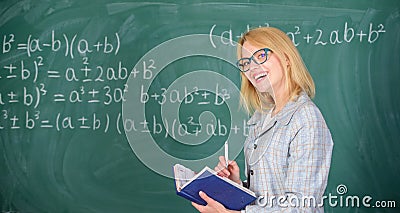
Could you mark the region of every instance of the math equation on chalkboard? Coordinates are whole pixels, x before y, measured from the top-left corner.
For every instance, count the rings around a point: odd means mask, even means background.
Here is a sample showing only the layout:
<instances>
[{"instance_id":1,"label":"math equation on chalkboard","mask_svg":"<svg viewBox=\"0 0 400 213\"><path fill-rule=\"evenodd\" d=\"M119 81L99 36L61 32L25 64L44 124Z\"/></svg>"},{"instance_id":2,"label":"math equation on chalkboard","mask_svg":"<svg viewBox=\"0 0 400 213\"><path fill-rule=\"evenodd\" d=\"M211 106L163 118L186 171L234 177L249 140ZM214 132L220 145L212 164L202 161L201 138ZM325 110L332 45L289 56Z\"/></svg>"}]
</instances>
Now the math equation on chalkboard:
<instances>
[{"instance_id":1,"label":"math equation on chalkboard","mask_svg":"<svg viewBox=\"0 0 400 213\"><path fill-rule=\"evenodd\" d=\"M241 124L228 125L220 119L211 119L205 123L200 123L199 118L189 114L184 118L171 119L154 115L147 119L138 119L122 116L120 109L113 106L120 105L126 101L125 93L130 89L127 80L137 80L134 84L141 84L137 101L141 105L157 105L161 106L175 103L192 107L217 107L225 104L233 94L217 82L213 84L206 90L197 86L187 86L171 89L167 85L151 90L145 89L143 82L154 80L157 67L157 59L141 60L136 67L130 62L117 59L121 46L120 36L116 33L109 36L103 36L100 40L92 41L77 34L70 36L53 30L46 36L37 36L29 35L25 38L20 38L13 33L3 35L2 56L9 56L8 60L4 61L0 74L0 81L5 84L21 86L10 86L0 92L0 106L2 106L0 121L0 130L41 129L60 131L74 131L78 130L107 132L114 131L120 134L128 133L134 131L145 132L166 137L184 136L188 134L198 135L201 131L210 136L225 136L230 133L248 135L244 120ZM97 58L103 56L115 57L111 63L92 62ZM112 109L100 113L98 109L108 107ZM64 61L61 65L57 65L56 60ZM92 108L97 110L78 110Z\"/></svg>"},{"instance_id":2,"label":"math equation on chalkboard","mask_svg":"<svg viewBox=\"0 0 400 213\"><path fill-rule=\"evenodd\" d=\"M182 117L168 118L158 115L159 108L169 104L187 105L194 109L198 107L207 107L202 111L209 111L209 108L222 106L234 96L239 96L239 92L228 89L218 82L210 82L210 86L206 89L195 86L183 86L172 89L167 85L160 85L156 80L159 67L157 58L141 59L135 67L134 62L121 58L120 53L123 49L121 35L117 32L88 38L78 33L66 33L55 30L49 30L39 35L29 34L24 36L12 33L2 34L1 52L2 58L1 65L0 80L3 85L11 85L0 91L0 103L1 109L0 130L37 129L50 129L58 131L83 130L110 132L115 131L122 134L134 131L148 132L154 135L171 136L205 133L210 136L225 136L230 133L247 135L246 121L230 124L218 118L208 120L204 123L200 122L199 115L194 116L189 113ZM346 21L335 29L328 30L320 28L310 29L295 25L287 34L296 46L302 45L327 46L358 42L372 44L378 41L386 31L384 24L368 23L364 27L354 26ZM214 23L205 35L209 35L209 44L214 48L224 45L236 45L235 41L244 33ZM122 116L121 110L118 106L126 102L126 94L131 88L127 81L135 80L136 102L148 109L146 118L140 119ZM143 82L158 85L149 89ZM247 25L245 31L251 30L252 26ZM270 26L267 22L262 26Z\"/></svg>"}]
</instances>

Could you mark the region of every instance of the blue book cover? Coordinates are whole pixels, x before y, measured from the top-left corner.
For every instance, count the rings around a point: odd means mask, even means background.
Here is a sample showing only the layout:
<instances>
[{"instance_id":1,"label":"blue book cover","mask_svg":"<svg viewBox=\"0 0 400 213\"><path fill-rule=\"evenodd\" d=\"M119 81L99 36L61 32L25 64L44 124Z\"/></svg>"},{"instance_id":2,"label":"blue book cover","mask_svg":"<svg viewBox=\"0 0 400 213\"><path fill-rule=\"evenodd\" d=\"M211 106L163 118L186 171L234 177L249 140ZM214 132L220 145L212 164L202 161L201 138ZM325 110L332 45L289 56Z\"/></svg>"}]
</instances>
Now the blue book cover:
<instances>
[{"instance_id":1,"label":"blue book cover","mask_svg":"<svg viewBox=\"0 0 400 213\"><path fill-rule=\"evenodd\" d=\"M221 177L216 174L217 173L206 166L203 170L196 174L191 170L181 165L177 164L174 167L175 183L177 194L189 200L202 205L208 204L199 196L199 191L203 191L210 197L224 205L227 209L236 210L242 210L256 199L254 192L226 178Z\"/></svg>"}]
</instances>

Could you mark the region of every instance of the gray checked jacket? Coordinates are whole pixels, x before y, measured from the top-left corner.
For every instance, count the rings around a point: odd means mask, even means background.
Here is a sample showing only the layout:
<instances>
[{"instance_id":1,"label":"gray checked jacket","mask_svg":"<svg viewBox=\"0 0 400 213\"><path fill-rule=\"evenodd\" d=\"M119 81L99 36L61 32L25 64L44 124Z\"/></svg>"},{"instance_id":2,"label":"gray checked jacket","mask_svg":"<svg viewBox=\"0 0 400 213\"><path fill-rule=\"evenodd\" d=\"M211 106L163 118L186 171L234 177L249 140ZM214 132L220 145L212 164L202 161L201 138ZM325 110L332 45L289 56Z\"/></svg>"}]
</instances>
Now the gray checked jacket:
<instances>
[{"instance_id":1,"label":"gray checked jacket","mask_svg":"<svg viewBox=\"0 0 400 213\"><path fill-rule=\"evenodd\" d=\"M288 102L280 112L264 123L265 117L265 113L255 112L248 122L249 130L249 134L244 145L244 150L246 163L246 171L249 189L255 192L258 198L255 202L247 206L243 212L323 212L323 196L327 183L331 160L333 145L331 134L320 111L317 107L310 99L304 91L293 101Z\"/></svg>"}]
</instances>

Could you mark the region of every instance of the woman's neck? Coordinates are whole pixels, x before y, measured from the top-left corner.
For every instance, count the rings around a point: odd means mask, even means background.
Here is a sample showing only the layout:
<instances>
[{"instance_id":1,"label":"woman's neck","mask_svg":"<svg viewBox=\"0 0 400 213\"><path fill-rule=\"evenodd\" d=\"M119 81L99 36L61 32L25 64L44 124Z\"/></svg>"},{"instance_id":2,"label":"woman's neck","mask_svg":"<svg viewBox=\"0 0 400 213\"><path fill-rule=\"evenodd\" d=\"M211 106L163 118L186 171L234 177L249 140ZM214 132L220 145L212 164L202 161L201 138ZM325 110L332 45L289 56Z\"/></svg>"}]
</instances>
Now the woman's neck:
<instances>
[{"instance_id":1,"label":"woman's neck","mask_svg":"<svg viewBox=\"0 0 400 213\"><path fill-rule=\"evenodd\" d=\"M274 98L275 106L273 110L271 115L274 116L280 112L289 100L289 93L286 91L276 91L275 94Z\"/></svg>"}]
</instances>

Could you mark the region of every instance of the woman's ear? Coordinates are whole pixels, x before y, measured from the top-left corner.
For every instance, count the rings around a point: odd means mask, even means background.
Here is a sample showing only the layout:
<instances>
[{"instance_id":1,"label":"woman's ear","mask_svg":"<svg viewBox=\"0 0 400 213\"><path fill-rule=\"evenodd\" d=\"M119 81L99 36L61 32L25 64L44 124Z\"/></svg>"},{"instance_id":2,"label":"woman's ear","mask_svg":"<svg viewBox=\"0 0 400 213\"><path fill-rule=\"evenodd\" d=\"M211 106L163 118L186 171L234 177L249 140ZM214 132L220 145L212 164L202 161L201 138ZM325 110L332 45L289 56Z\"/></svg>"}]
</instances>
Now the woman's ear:
<instances>
[{"instance_id":1,"label":"woman's ear","mask_svg":"<svg viewBox=\"0 0 400 213\"><path fill-rule=\"evenodd\" d=\"M286 54L284 54L285 56L285 64L288 69L291 65L289 58Z\"/></svg>"}]
</instances>

